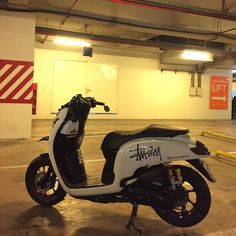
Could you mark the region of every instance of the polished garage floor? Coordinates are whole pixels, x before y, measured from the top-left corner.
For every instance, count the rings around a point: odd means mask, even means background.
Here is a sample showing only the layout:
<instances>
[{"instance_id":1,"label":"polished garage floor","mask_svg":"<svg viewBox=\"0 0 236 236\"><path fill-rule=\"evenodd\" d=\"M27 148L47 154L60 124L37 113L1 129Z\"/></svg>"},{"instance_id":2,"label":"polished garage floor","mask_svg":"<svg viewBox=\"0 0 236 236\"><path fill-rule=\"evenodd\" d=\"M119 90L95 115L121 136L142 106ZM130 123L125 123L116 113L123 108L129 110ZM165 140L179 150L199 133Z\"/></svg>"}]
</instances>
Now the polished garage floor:
<instances>
[{"instance_id":1,"label":"polished garage floor","mask_svg":"<svg viewBox=\"0 0 236 236\"><path fill-rule=\"evenodd\" d=\"M43 208L39 206L31 200L26 191L24 184L24 176L27 164L40 153L47 152L47 144L44 142L37 142L39 136L47 135L51 121L33 121L33 138L26 140L13 140L9 141L5 140L0 141L0 181L1 185L0 198L0 235L26 235L32 236L39 235L43 236L54 235L93 236L98 235L106 236L111 235L138 235L138 233L126 230L125 226L128 220L131 209L130 204L104 204L92 203L88 201L76 200L67 196L64 201L51 208ZM212 194L212 208L207 218L201 223L196 226L189 228L179 228L169 225L161 220L150 207L139 207L138 217L136 221L137 226L143 230L143 235L152 236L236 236L236 161L224 159L209 159L208 162L217 180L216 184L209 183ZM87 127L87 133L82 148L87 170L92 175L100 175L103 163L102 155L99 149L101 141L106 133L115 129L121 129L126 130L140 128L151 123L161 123L182 126L189 128L193 136L202 141L209 147L210 151L221 149L225 151L236 151L236 142L232 142L200 136L201 130L210 130L232 135L236 137L236 121L185 121L177 120L169 121L144 120L146 121L110 120L89 120Z\"/></svg>"}]
</instances>

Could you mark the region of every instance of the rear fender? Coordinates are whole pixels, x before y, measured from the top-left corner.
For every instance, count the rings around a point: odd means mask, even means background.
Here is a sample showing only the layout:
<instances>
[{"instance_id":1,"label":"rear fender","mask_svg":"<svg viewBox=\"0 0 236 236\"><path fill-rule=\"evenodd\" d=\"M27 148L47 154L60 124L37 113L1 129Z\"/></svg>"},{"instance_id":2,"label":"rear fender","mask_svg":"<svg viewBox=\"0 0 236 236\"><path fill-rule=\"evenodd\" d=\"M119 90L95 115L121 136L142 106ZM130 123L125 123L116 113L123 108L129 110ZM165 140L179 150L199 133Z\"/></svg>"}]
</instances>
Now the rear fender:
<instances>
[{"instance_id":1,"label":"rear fender","mask_svg":"<svg viewBox=\"0 0 236 236\"><path fill-rule=\"evenodd\" d=\"M215 183L216 181L215 177L213 175L210 170L208 165L204 160L200 159L194 159L190 160L185 160L189 163L195 168L204 176L210 181Z\"/></svg>"}]
</instances>

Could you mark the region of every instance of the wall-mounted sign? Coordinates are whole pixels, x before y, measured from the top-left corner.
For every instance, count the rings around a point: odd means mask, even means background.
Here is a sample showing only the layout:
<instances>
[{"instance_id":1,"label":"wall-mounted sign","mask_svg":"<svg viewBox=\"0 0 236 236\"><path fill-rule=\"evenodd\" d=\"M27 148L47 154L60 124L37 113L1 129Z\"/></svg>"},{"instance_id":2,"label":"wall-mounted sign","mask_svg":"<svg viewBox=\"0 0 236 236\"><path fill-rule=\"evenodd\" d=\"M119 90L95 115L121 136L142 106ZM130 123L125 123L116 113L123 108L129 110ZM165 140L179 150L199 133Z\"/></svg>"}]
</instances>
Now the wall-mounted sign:
<instances>
[{"instance_id":1,"label":"wall-mounted sign","mask_svg":"<svg viewBox=\"0 0 236 236\"><path fill-rule=\"evenodd\" d=\"M32 82L33 84L33 62L20 61L10 60L1 60L0 58L0 103L21 103L30 104L32 103L33 91Z\"/></svg>"},{"instance_id":2,"label":"wall-mounted sign","mask_svg":"<svg viewBox=\"0 0 236 236\"><path fill-rule=\"evenodd\" d=\"M210 109L223 109L227 110L228 108L228 79L227 77L219 76L213 76L211 77L210 92Z\"/></svg>"}]
</instances>

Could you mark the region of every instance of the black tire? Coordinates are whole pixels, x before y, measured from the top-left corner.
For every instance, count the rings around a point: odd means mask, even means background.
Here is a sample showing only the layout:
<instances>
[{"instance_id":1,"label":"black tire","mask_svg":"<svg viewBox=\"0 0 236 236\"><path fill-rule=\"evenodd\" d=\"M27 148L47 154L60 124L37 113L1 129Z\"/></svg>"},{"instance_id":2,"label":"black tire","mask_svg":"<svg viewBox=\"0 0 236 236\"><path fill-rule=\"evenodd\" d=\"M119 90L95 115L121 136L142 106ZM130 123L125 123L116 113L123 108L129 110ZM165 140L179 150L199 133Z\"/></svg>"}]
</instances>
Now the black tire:
<instances>
[{"instance_id":1,"label":"black tire","mask_svg":"<svg viewBox=\"0 0 236 236\"><path fill-rule=\"evenodd\" d=\"M173 168L180 168L182 176L184 182L183 182L184 192L186 192L185 203L181 203L184 204L175 208L166 210L154 207L153 208L160 218L172 225L180 227L189 227L197 224L203 220L207 215L209 211L211 203L211 195L208 186L202 176L192 169L184 166L176 166ZM188 190L186 186L185 188L184 186L187 182L188 186L192 186L192 190ZM191 198L191 193L195 194L194 199L195 197L195 203ZM192 204L192 209L191 207Z\"/></svg>"},{"instance_id":2,"label":"black tire","mask_svg":"<svg viewBox=\"0 0 236 236\"><path fill-rule=\"evenodd\" d=\"M39 204L43 206L51 206L56 204L63 200L66 194L64 190L62 188L51 166L50 160L49 159L48 154L43 154L33 160L28 167L26 171L25 180L25 184L28 192L32 199ZM42 185L42 179L46 176L46 172L49 177L46 182Z\"/></svg>"}]
</instances>

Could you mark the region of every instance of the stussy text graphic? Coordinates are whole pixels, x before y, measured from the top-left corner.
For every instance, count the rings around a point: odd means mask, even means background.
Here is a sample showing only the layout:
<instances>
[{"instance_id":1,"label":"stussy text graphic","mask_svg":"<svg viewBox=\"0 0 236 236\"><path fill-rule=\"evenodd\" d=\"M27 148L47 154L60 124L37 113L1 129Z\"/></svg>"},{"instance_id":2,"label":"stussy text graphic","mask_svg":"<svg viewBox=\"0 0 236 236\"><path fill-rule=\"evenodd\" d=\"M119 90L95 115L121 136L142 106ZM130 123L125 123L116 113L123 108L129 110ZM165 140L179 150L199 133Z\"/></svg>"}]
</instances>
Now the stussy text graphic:
<instances>
[{"instance_id":1,"label":"stussy text graphic","mask_svg":"<svg viewBox=\"0 0 236 236\"><path fill-rule=\"evenodd\" d=\"M133 150L130 150L128 151L134 153L129 157L132 158L136 158L136 161L142 161L143 159L147 159L151 157L159 157L162 162L161 152L160 151L160 147L154 148L153 146L145 147L140 147L139 143L138 145L137 143L137 148Z\"/></svg>"}]
</instances>

